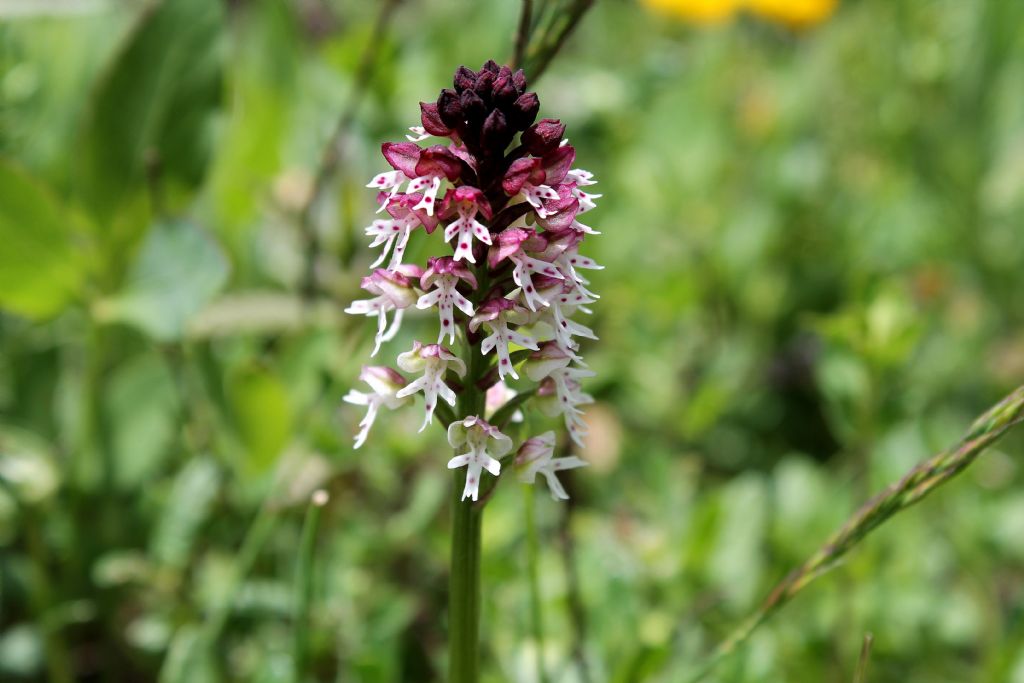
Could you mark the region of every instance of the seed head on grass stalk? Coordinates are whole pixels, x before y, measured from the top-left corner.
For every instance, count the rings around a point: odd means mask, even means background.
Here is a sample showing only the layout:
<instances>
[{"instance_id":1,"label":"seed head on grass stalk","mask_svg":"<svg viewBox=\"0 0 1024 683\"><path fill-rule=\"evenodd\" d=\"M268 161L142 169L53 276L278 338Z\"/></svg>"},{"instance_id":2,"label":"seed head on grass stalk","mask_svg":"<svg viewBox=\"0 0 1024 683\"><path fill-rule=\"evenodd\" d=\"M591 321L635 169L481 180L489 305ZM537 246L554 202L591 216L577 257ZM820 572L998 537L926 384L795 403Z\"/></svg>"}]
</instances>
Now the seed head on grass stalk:
<instances>
[{"instance_id":1,"label":"seed head on grass stalk","mask_svg":"<svg viewBox=\"0 0 1024 683\"><path fill-rule=\"evenodd\" d=\"M922 499L967 468L987 448L1024 419L1024 385L1010 394L975 421L966 434L956 445L918 464L902 478L865 503L819 550L775 587L760 607L734 630L713 652L687 681L694 683L702 679L723 659L737 650L757 628L814 580L832 568L854 547L876 528L898 513Z\"/></svg>"}]
</instances>

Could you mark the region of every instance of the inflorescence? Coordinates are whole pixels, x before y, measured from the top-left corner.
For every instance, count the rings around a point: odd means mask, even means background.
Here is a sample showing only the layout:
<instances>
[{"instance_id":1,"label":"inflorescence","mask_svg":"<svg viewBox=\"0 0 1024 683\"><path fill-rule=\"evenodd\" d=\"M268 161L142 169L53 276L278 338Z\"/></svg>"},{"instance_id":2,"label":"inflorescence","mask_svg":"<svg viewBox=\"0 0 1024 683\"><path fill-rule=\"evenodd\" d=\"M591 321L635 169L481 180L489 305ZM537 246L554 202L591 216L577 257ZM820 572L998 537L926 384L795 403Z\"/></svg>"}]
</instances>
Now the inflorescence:
<instances>
[{"instance_id":1,"label":"inflorescence","mask_svg":"<svg viewBox=\"0 0 1024 683\"><path fill-rule=\"evenodd\" d=\"M432 422L439 401L481 414L456 415L447 432L452 447L467 451L449 460L448 468L468 467L463 498L477 499L483 470L498 477L501 457L512 452L512 440L487 421L517 393L504 380L521 380L520 371L535 385L527 389L538 408L550 417L561 416L573 441L580 445L586 432L580 407L594 400L581 390L580 380L593 375L581 357L578 338L597 339L591 329L572 318L597 300L581 270L602 268L578 251L585 236L599 234L579 220L600 196L580 189L595 183L590 172L572 168L576 151L563 137L565 126L555 119L536 120L540 103L535 93L527 92L524 74L488 60L478 73L464 66L456 71L452 88L442 90L436 102L420 104L422 125L411 127L407 142L382 144L382 154L393 169L375 176L367 186L378 190L377 200L385 217L374 221L365 231L380 252L362 286L372 297L352 302L345 312L378 318L373 355L398 333L406 309L436 309L439 321L436 343L413 342L413 348L397 356L398 368L417 377L411 381L391 367L365 366L360 375L370 392L349 391L345 401L368 407L354 446L361 447L381 405L394 410L421 392L426 410L422 429ZM525 440L514 459L521 481L531 483L542 473L556 499L568 498L554 472L587 464L576 457L554 458L554 431ZM411 236L419 231L451 247L422 266L403 262ZM475 406L457 400L469 387L487 400ZM431 138L447 138L447 144L419 145ZM464 344L462 357L451 349L457 340Z\"/></svg>"}]
</instances>

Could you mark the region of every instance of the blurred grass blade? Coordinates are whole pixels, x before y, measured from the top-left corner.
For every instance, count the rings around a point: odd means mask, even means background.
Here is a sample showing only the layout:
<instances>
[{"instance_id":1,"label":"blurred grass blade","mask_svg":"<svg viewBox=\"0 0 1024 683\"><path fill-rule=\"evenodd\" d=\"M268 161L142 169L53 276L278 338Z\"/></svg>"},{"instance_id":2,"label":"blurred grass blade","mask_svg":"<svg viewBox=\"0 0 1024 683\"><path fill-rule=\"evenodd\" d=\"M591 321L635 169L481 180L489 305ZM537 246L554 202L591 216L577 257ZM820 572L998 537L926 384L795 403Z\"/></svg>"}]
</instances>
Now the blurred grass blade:
<instances>
[{"instance_id":1,"label":"blurred grass blade","mask_svg":"<svg viewBox=\"0 0 1024 683\"><path fill-rule=\"evenodd\" d=\"M739 648L757 628L808 585L831 568L872 531L896 514L917 502L964 470L987 448L1024 419L1024 386L1021 386L976 420L963 438L953 447L917 465L901 479L867 502L810 558L775 587L757 611L750 616L723 641L688 680L692 683L701 680L720 662Z\"/></svg>"},{"instance_id":2,"label":"blurred grass blade","mask_svg":"<svg viewBox=\"0 0 1024 683\"><path fill-rule=\"evenodd\" d=\"M313 586L312 576L317 533L322 510L329 500L327 492L319 489L313 495L307 510L302 530L295 579L293 661L293 682L299 683L305 679L309 653L308 637L309 629L309 617Z\"/></svg>"},{"instance_id":3,"label":"blurred grass blade","mask_svg":"<svg viewBox=\"0 0 1024 683\"><path fill-rule=\"evenodd\" d=\"M872 647L873 645L873 633L867 632L864 637L855 677L853 683L866 683L866 675Z\"/></svg>"},{"instance_id":4,"label":"blurred grass blade","mask_svg":"<svg viewBox=\"0 0 1024 683\"><path fill-rule=\"evenodd\" d=\"M276 524L277 518L276 511L264 501L246 533L236 557L229 582L218 603L194 636L190 633L195 628L191 625L182 626L175 638L171 655L165 661L159 677L160 683L194 683L209 664L235 602L244 579L250 571Z\"/></svg>"},{"instance_id":5,"label":"blurred grass blade","mask_svg":"<svg viewBox=\"0 0 1024 683\"><path fill-rule=\"evenodd\" d=\"M151 541L150 552L155 559L165 566L181 569L187 564L199 529L210 513L220 484L219 469L210 458L200 457L191 460L177 476L165 508Z\"/></svg>"},{"instance_id":6,"label":"blurred grass blade","mask_svg":"<svg viewBox=\"0 0 1024 683\"><path fill-rule=\"evenodd\" d=\"M538 30L531 31L522 64L515 64L523 68L530 82L536 82L543 74L578 26L584 15L593 5L595 0L565 0L557 5L544 20L538 18Z\"/></svg>"}]
</instances>

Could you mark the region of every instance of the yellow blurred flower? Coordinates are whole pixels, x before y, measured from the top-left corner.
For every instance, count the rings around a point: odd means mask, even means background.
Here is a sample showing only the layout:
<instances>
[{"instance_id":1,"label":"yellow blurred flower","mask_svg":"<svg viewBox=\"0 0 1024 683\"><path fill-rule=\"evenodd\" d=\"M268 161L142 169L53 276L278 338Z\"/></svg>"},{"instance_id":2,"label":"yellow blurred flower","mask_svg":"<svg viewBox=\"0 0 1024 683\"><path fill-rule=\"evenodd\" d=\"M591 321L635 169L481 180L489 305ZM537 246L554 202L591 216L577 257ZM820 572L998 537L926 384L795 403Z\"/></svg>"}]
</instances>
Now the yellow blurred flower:
<instances>
[{"instance_id":1,"label":"yellow blurred flower","mask_svg":"<svg viewBox=\"0 0 1024 683\"><path fill-rule=\"evenodd\" d=\"M741 3L741 0L640 0L649 9L667 15L697 23L712 24L721 23L731 19Z\"/></svg>"},{"instance_id":2,"label":"yellow blurred flower","mask_svg":"<svg viewBox=\"0 0 1024 683\"><path fill-rule=\"evenodd\" d=\"M733 18L738 10L745 9L764 18L796 28L805 28L825 20L833 13L839 0L640 0L646 7L653 11L695 23L712 24L722 23Z\"/></svg>"},{"instance_id":3,"label":"yellow blurred flower","mask_svg":"<svg viewBox=\"0 0 1024 683\"><path fill-rule=\"evenodd\" d=\"M832 14L838 4L837 0L746 0L746 5L749 10L771 20L786 24L795 28L804 28L822 22Z\"/></svg>"}]
</instances>

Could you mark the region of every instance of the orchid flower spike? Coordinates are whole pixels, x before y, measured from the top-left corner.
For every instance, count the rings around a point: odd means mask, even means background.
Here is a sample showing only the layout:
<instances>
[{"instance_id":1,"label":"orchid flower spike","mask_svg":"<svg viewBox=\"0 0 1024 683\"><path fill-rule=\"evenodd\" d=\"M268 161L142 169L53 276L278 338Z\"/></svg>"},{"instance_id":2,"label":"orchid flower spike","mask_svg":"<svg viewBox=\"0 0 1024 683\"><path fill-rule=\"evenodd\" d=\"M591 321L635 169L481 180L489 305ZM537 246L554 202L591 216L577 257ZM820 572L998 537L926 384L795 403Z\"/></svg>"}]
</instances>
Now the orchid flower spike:
<instances>
[{"instance_id":1,"label":"orchid flower spike","mask_svg":"<svg viewBox=\"0 0 1024 683\"><path fill-rule=\"evenodd\" d=\"M584 252L597 231L580 220L595 209L601 195L587 191L596 181L591 173L574 166L577 152L565 136L566 126L558 119L538 118L540 103L536 94L527 90L525 74L488 60L478 71L460 66L435 101L420 103L420 120L401 141L383 143L380 150L389 168L373 177L368 185L376 194L379 215L364 230L374 254L370 274L361 281L370 297L352 301L345 312L377 319L371 357L399 335L403 321L423 312L428 331L414 330L412 348L396 356L397 369L368 365L359 376L371 391L351 390L342 400L366 408L354 446L363 446L382 406L392 410L410 402L414 394L423 394L424 418L420 430L432 423L441 400L454 410L442 409L452 447L459 449L448 468L467 467L462 499L478 500L481 474L501 475L500 459L517 445L499 429L520 429L525 417L559 420L574 444L581 447L587 430L582 408L594 401L582 384L594 375L582 357L586 346L598 337L582 320L601 300L584 274L603 268ZM554 473L586 464L574 456L553 458L555 432L546 432L520 443L515 462L519 478L531 482L543 474L555 499L568 497ZM409 263L409 254L422 254L425 262ZM515 397L515 409L503 409Z\"/></svg>"}]
</instances>

